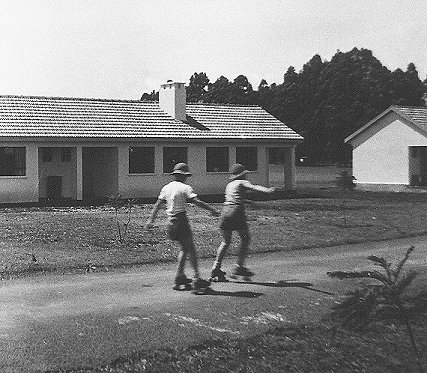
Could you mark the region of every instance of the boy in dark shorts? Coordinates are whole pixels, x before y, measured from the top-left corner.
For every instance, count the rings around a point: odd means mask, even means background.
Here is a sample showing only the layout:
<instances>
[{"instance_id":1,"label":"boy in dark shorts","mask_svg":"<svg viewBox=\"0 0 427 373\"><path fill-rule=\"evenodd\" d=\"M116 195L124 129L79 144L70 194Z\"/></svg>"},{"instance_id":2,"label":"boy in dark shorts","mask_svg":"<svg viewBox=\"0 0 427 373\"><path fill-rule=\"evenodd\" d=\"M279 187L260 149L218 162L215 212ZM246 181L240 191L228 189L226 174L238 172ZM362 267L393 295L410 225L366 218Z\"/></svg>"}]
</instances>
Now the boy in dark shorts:
<instances>
[{"instance_id":1,"label":"boy in dark shorts","mask_svg":"<svg viewBox=\"0 0 427 373\"><path fill-rule=\"evenodd\" d=\"M168 234L170 239L179 243L181 247L178 257L178 266L174 289L179 291L183 285L185 289L190 287L191 280L186 277L184 270L187 257L188 256L194 272L193 290L196 292L209 287L209 282L200 278L198 266L198 261L191 228L186 213L186 205L188 200L196 205L209 211L215 216L220 215L213 207L198 199L191 186L185 183L186 179L191 176L188 167L185 163L179 163L175 165L172 174L175 179L163 187L146 224L146 228L150 228L153 224L161 206L166 202L166 212L168 216Z\"/></svg>"},{"instance_id":2,"label":"boy in dark shorts","mask_svg":"<svg viewBox=\"0 0 427 373\"><path fill-rule=\"evenodd\" d=\"M212 270L211 279L219 281L226 281L225 272L221 270L222 261L231 242L232 235L233 231L237 231L240 237L240 244L238 250L238 256L236 265L232 272L232 277L241 276L248 280L254 274L244 266L245 260L247 256L250 238L245 211L245 198L246 192L250 190L265 193L271 193L275 191L275 188L269 188L258 185L254 185L245 179L248 172L242 164L235 164L231 169L230 182L227 184L225 192L225 200L220 220L220 228L223 239L217 251L217 255Z\"/></svg>"}]
</instances>

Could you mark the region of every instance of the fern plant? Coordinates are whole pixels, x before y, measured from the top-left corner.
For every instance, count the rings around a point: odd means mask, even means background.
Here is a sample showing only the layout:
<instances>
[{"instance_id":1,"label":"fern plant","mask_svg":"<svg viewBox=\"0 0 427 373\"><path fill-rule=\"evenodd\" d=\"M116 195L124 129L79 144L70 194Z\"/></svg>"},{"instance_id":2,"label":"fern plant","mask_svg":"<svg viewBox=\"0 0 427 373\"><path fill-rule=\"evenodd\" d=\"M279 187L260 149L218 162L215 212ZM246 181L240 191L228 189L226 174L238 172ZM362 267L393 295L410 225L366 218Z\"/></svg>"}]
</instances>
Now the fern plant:
<instances>
[{"instance_id":1,"label":"fern plant","mask_svg":"<svg viewBox=\"0 0 427 373\"><path fill-rule=\"evenodd\" d=\"M415 341L411 320L421 315L425 317L427 310L427 292L424 290L414 293L408 290L417 274L415 271L404 272L403 268L414 248L412 245L406 252L401 260L394 266L383 258L372 255L367 258L381 269L375 269L371 270L351 272L336 271L326 273L331 277L341 279L371 279L375 282L362 283L360 287L350 292L346 293L344 301L334 306L330 313L331 318L347 329L358 331L362 331L370 324L376 322L399 322L405 325L420 373L423 372L420 354Z\"/></svg>"}]
</instances>

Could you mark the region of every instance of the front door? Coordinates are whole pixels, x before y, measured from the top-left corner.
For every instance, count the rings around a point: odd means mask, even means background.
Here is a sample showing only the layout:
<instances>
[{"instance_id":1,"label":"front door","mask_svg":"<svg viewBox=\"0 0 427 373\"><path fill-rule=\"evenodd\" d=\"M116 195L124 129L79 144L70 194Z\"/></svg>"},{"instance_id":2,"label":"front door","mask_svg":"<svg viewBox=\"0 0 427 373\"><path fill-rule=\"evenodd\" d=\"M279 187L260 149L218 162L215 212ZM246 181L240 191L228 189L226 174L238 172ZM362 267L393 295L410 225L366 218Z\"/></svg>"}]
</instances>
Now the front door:
<instances>
[{"instance_id":1,"label":"front door","mask_svg":"<svg viewBox=\"0 0 427 373\"><path fill-rule=\"evenodd\" d=\"M60 176L47 176L47 183L46 187L47 191L47 199L51 201L56 201L61 199L62 197L62 177Z\"/></svg>"},{"instance_id":2,"label":"front door","mask_svg":"<svg viewBox=\"0 0 427 373\"><path fill-rule=\"evenodd\" d=\"M118 149L113 147L83 147L82 152L83 182L83 199L88 200L92 200L105 199L109 197L116 197L118 193Z\"/></svg>"}]
</instances>

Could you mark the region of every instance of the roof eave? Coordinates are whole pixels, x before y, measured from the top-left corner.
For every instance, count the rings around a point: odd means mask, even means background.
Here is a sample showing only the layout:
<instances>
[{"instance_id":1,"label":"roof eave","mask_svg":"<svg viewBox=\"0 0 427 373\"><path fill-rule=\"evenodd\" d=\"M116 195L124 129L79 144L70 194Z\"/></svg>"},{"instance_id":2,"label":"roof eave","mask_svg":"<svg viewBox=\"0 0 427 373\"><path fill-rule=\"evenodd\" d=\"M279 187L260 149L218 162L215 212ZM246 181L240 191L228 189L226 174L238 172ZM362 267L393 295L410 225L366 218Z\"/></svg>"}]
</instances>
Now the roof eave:
<instances>
[{"instance_id":1,"label":"roof eave","mask_svg":"<svg viewBox=\"0 0 427 373\"><path fill-rule=\"evenodd\" d=\"M272 138L259 138L237 137L227 137L229 138L221 137L136 137L132 136L126 137L104 137L82 136L80 137L74 136L0 136L0 141L5 142L24 142L26 141L31 142L74 141L88 142L99 141L111 142L136 141L144 140L145 141L152 141L169 142L173 141L210 142L214 141L217 142L239 142L243 141L252 143L259 142L275 142L273 143L281 142L300 143L304 140L302 137L298 138L280 138L276 137Z\"/></svg>"},{"instance_id":2,"label":"roof eave","mask_svg":"<svg viewBox=\"0 0 427 373\"><path fill-rule=\"evenodd\" d=\"M345 139L345 143L350 143L359 135L374 124L376 122L383 117L392 111L418 128L422 131L426 133L427 133L427 129L425 128L412 118L410 117L400 110L398 106L394 105L393 105L378 115L373 119L356 131Z\"/></svg>"},{"instance_id":3,"label":"roof eave","mask_svg":"<svg viewBox=\"0 0 427 373\"><path fill-rule=\"evenodd\" d=\"M389 108L379 114L374 118L366 124L360 128L344 139L345 144L346 143L350 142L360 134L370 127L372 125L391 111L397 112L396 111L394 106L390 106Z\"/></svg>"}]
</instances>

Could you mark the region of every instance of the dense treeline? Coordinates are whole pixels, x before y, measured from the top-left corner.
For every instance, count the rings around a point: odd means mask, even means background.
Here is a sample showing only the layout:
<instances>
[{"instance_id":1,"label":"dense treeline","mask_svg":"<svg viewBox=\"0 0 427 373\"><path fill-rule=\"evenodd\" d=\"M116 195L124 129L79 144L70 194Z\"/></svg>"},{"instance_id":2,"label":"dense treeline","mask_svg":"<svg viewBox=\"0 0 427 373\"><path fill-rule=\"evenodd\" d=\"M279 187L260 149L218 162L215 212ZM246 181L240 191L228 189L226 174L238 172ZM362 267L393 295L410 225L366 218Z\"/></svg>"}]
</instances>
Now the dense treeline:
<instances>
[{"instance_id":1,"label":"dense treeline","mask_svg":"<svg viewBox=\"0 0 427 373\"><path fill-rule=\"evenodd\" d=\"M310 161L318 163L348 163L351 156L351 149L343 143L345 138L392 104L400 105L419 106L424 105L423 95L427 92L427 79L422 83L413 62L408 65L406 71L399 69L391 72L375 58L370 50L356 48L346 53L338 51L330 61L323 61L319 55L315 55L305 64L300 72L296 72L294 66L287 69L282 84L268 84L263 78L256 91L243 74L231 81L222 76L212 83L204 72L194 73L187 87L187 102L196 102L240 104L258 104L306 138L298 150L298 157L305 156ZM142 100L158 100L158 92L143 93Z\"/></svg>"}]
</instances>

